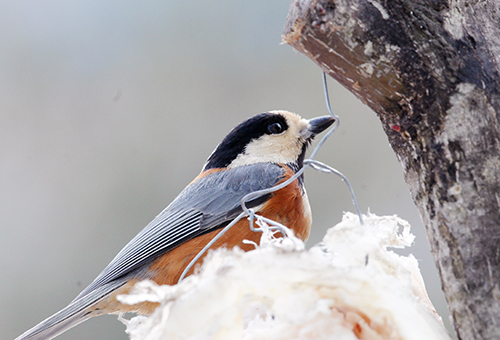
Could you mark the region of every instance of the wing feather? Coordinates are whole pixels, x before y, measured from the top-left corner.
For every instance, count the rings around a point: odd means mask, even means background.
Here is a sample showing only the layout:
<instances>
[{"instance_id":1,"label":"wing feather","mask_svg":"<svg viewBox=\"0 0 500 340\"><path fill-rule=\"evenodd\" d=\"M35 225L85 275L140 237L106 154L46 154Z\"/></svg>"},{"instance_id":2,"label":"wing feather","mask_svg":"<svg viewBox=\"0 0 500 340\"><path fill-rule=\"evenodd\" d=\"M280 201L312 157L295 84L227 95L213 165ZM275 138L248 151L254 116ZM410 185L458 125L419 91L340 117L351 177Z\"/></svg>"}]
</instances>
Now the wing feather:
<instances>
[{"instance_id":1,"label":"wing feather","mask_svg":"<svg viewBox=\"0 0 500 340\"><path fill-rule=\"evenodd\" d=\"M93 291L138 269L145 263L151 261L182 243L212 229L216 229L233 219L242 211L240 204L242 198L249 193L274 186L284 175L284 170L280 165L269 163L260 163L233 168L225 171L215 172L194 182L184 189L170 205L164 210L121 250L111 262L89 286L79 294L75 301L83 297ZM270 194L253 201L253 206L264 203L270 196Z\"/></svg>"}]
</instances>

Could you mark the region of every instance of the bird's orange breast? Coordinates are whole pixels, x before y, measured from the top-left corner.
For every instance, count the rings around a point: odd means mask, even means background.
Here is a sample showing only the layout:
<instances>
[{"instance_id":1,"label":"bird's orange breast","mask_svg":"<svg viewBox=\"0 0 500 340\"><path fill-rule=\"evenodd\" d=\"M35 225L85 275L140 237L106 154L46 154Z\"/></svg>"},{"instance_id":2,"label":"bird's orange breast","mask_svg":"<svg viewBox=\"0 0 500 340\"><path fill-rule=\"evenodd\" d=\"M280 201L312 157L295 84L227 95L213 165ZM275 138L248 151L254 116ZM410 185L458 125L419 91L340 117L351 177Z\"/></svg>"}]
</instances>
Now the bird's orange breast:
<instances>
[{"instance_id":1,"label":"bird's orange breast","mask_svg":"<svg viewBox=\"0 0 500 340\"><path fill-rule=\"evenodd\" d=\"M296 179L293 183L275 192L272 197L257 210L258 214L281 223L294 231L295 235L304 241L309 237L311 224L311 215L309 203ZM208 242L212 239L222 230L218 229L190 240L182 244L161 256L150 265L151 279L160 285L168 284L172 285L178 283L181 274L186 267ZM230 249L237 246L245 251L253 250L255 245L243 243L243 239L259 244L262 233L251 231L248 220L244 218L238 222L220 238L214 244L210 249L216 249L222 247ZM108 298L104 305L112 306L118 311L133 311L143 314L151 314L158 305L157 303L143 303L139 305L129 306L122 305L117 302L115 296L128 293L138 280L131 280ZM287 167L285 177L281 182L293 176L294 172ZM193 266L188 275L193 273L195 266ZM197 263L201 262L206 253Z\"/></svg>"}]
</instances>

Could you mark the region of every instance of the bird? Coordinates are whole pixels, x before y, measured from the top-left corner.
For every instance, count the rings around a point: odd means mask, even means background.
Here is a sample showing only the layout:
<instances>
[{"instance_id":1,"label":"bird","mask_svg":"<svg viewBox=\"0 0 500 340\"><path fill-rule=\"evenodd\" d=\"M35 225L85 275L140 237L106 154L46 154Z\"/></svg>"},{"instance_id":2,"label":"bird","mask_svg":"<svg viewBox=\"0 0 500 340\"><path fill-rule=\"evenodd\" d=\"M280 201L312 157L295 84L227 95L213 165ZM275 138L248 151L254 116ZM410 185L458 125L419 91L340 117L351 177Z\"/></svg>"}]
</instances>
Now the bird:
<instances>
[{"instance_id":1,"label":"bird","mask_svg":"<svg viewBox=\"0 0 500 340\"><path fill-rule=\"evenodd\" d=\"M51 339L92 317L104 314L114 314L130 312L146 315L151 314L159 304L150 302L133 305L122 304L116 299L118 295L129 293L137 282L150 279L160 285L174 285L178 282L182 272L195 256L226 226L242 212L241 201L245 195L260 190L270 188L289 179L303 166L306 151L314 137L332 125L335 120L332 116L324 116L307 120L294 113L282 110L274 110L252 116L232 129L207 159L200 174L159 214L126 245L94 280L68 305L21 335L16 340L46 340ZM309 237L312 221L311 210L304 184L303 173L289 185L272 193L263 194L246 202L246 206L253 209L255 213L283 224L292 230L296 236L304 241ZM242 219L214 243L211 249L223 247L230 249L236 246L247 252L260 241L260 234L251 230L247 219ZM193 274L194 267L187 274Z\"/></svg>"}]
</instances>

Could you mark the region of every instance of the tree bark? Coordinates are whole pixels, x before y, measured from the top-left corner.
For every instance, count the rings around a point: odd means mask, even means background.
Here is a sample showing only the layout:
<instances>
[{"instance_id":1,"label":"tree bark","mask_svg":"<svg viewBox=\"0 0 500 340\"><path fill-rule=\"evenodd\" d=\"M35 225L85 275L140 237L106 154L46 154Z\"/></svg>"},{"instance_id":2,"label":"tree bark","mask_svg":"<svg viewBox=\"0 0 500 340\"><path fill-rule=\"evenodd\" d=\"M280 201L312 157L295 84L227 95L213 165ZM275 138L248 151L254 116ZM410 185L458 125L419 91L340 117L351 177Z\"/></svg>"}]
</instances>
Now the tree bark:
<instances>
[{"instance_id":1,"label":"tree bark","mask_svg":"<svg viewBox=\"0 0 500 340\"><path fill-rule=\"evenodd\" d=\"M500 109L500 5L499 1L434 0L298 0L292 3L285 27L283 40L307 56L377 113L391 145L403 167L405 178L424 223L459 339L500 339Z\"/></svg>"}]
</instances>

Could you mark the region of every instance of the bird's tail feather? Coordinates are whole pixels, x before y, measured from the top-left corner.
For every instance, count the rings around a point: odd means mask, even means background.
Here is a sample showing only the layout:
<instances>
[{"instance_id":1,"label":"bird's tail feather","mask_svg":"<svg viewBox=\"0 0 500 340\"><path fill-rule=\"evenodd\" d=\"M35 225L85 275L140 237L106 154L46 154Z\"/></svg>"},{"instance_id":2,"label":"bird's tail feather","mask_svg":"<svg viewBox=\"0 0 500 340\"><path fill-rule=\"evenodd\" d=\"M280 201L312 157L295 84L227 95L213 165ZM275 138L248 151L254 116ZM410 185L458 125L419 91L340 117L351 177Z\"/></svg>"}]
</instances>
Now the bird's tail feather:
<instances>
[{"instance_id":1,"label":"bird's tail feather","mask_svg":"<svg viewBox=\"0 0 500 340\"><path fill-rule=\"evenodd\" d=\"M67 306L58 312L38 324L15 339L16 340L48 340L53 338L71 328L85 321L93 316L87 309L124 284L124 282L115 281L104 285L73 301Z\"/></svg>"}]
</instances>

